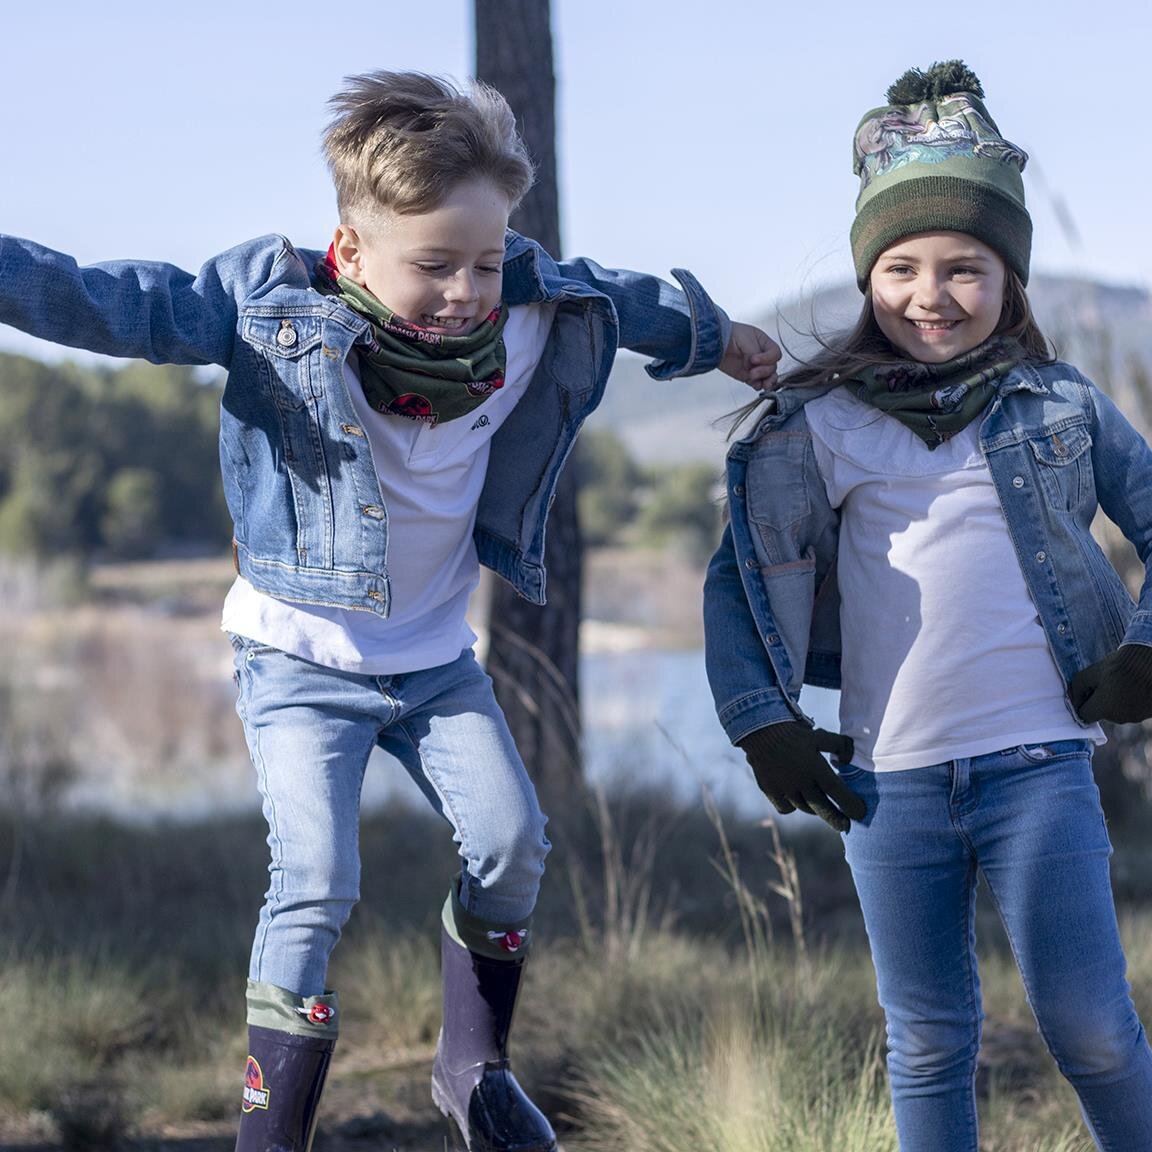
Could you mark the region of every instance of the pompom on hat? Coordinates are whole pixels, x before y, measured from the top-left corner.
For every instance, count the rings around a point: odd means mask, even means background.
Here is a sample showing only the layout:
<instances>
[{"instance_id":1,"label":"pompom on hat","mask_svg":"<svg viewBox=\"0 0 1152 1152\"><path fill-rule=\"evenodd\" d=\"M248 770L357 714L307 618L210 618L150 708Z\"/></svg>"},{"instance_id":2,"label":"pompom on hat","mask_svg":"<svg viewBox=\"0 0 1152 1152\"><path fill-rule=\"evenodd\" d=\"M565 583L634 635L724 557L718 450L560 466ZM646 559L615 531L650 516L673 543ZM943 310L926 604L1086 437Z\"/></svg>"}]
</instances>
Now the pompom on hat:
<instances>
[{"instance_id":1,"label":"pompom on hat","mask_svg":"<svg viewBox=\"0 0 1152 1152\"><path fill-rule=\"evenodd\" d=\"M911 69L887 90L888 105L868 111L857 127L853 143L853 171L861 178L850 242L859 286L864 289L875 261L885 249L904 237L927 231L955 231L972 235L997 251L1025 284L1028 280L1032 225L1025 203L1022 172L1028 156L1022 149L1004 139L984 106L981 82L960 60L935 63L926 71Z\"/></svg>"}]
</instances>

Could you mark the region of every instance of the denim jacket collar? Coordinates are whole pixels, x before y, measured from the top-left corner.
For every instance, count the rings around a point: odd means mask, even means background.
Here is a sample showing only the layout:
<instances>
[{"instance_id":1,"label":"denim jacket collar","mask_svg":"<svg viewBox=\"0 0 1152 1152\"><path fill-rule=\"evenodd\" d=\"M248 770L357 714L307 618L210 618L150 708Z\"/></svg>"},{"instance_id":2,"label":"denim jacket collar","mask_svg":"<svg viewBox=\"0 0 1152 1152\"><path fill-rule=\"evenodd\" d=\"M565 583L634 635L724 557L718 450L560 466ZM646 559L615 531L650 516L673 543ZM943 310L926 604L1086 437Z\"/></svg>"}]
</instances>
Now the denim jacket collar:
<instances>
[{"instance_id":1,"label":"denim jacket collar","mask_svg":"<svg viewBox=\"0 0 1152 1152\"><path fill-rule=\"evenodd\" d=\"M506 234L502 293L504 301L510 305L544 302L568 298L604 298L594 288L565 277L555 262L538 244L510 229Z\"/></svg>"}]
</instances>

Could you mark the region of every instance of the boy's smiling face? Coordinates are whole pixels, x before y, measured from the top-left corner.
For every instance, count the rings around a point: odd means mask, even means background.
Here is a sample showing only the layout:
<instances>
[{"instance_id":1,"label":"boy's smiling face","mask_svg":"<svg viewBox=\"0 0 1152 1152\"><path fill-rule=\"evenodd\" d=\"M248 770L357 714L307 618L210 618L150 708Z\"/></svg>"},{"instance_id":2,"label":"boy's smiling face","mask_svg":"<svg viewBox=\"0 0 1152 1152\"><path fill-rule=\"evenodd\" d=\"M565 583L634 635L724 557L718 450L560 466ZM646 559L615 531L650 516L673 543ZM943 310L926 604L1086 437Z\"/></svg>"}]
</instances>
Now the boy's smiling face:
<instances>
[{"instance_id":1,"label":"boy's smiling face","mask_svg":"<svg viewBox=\"0 0 1152 1152\"><path fill-rule=\"evenodd\" d=\"M373 220L357 228L342 223L336 230L334 248L337 265L341 273L369 291L399 317L416 326L449 336L463 336L477 328L500 302L505 232L512 207L507 196L486 178L458 183L439 206L425 213L404 215L382 208Z\"/></svg>"}]
</instances>

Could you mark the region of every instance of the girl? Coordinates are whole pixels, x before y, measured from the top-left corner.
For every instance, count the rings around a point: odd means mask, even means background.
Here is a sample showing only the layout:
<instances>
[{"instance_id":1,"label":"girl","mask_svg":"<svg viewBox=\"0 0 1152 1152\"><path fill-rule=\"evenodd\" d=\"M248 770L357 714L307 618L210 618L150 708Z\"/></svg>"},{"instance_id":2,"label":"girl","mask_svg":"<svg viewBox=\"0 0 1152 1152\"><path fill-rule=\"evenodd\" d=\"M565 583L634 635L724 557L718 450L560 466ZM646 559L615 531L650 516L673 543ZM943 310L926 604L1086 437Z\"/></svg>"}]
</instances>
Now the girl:
<instances>
[{"instance_id":1,"label":"girl","mask_svg":"<svg viewBox=\"0 0 1152 1152\"><path fill-rule=\"evenodd\" d=\"M1152 578L1135 606L1088 529L1099 504L1148 561L1152 554L1152 452L1112 403L1074 368L1054 360L1024 296L1032 234L1020 177L1026 155L1002 138L984 106L979 80L957 60L904 75L856 130L853 164L862 184L850 240L865 307L854 330L790 375L728 458L731 521L710 567L705 596L708 671L721 721L778 810L815 812L841 831L863 911L887 1023L891 1092L903 1152L977 1152L974 1082L982 1012L973 946L976 870L983 872L1008 934L1045 1042L1077 1094L1098 1147L1116 1152L1152 1149L1152 1053L1131 1001L1108 875L1110 846L1091 769L1092 746L1104 740L1098 721L1135 722L1152 715ZM797 703L802 681L841 689L841 735L814 730ZM835 773L819 753L836 754Z\"/></svg>"}]
</instances>

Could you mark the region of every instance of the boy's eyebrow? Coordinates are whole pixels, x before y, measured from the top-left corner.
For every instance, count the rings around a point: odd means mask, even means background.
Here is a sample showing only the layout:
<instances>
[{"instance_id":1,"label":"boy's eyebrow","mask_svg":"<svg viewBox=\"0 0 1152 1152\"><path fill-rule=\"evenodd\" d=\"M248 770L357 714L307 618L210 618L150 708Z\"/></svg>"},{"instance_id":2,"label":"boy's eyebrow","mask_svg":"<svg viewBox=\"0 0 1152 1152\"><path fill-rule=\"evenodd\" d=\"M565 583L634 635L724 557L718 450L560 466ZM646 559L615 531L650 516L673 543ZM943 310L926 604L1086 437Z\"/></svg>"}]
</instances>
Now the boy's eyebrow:
<instances>
[{"instance_id":1,"label":"boy's eyebrow","mask_svg":"<svg viewBox=\"0 0 1152 1152\"><path fill-rule=\"evenodd\" d=\"M410 256L421 254L430 255L450 255L455 254L456 250L450 247L440 247L433 245L415 245L405 251ZM484 250L478 254L482 257L503 256L505 248L501 246Z\"/></svg>"}]
</instances>

